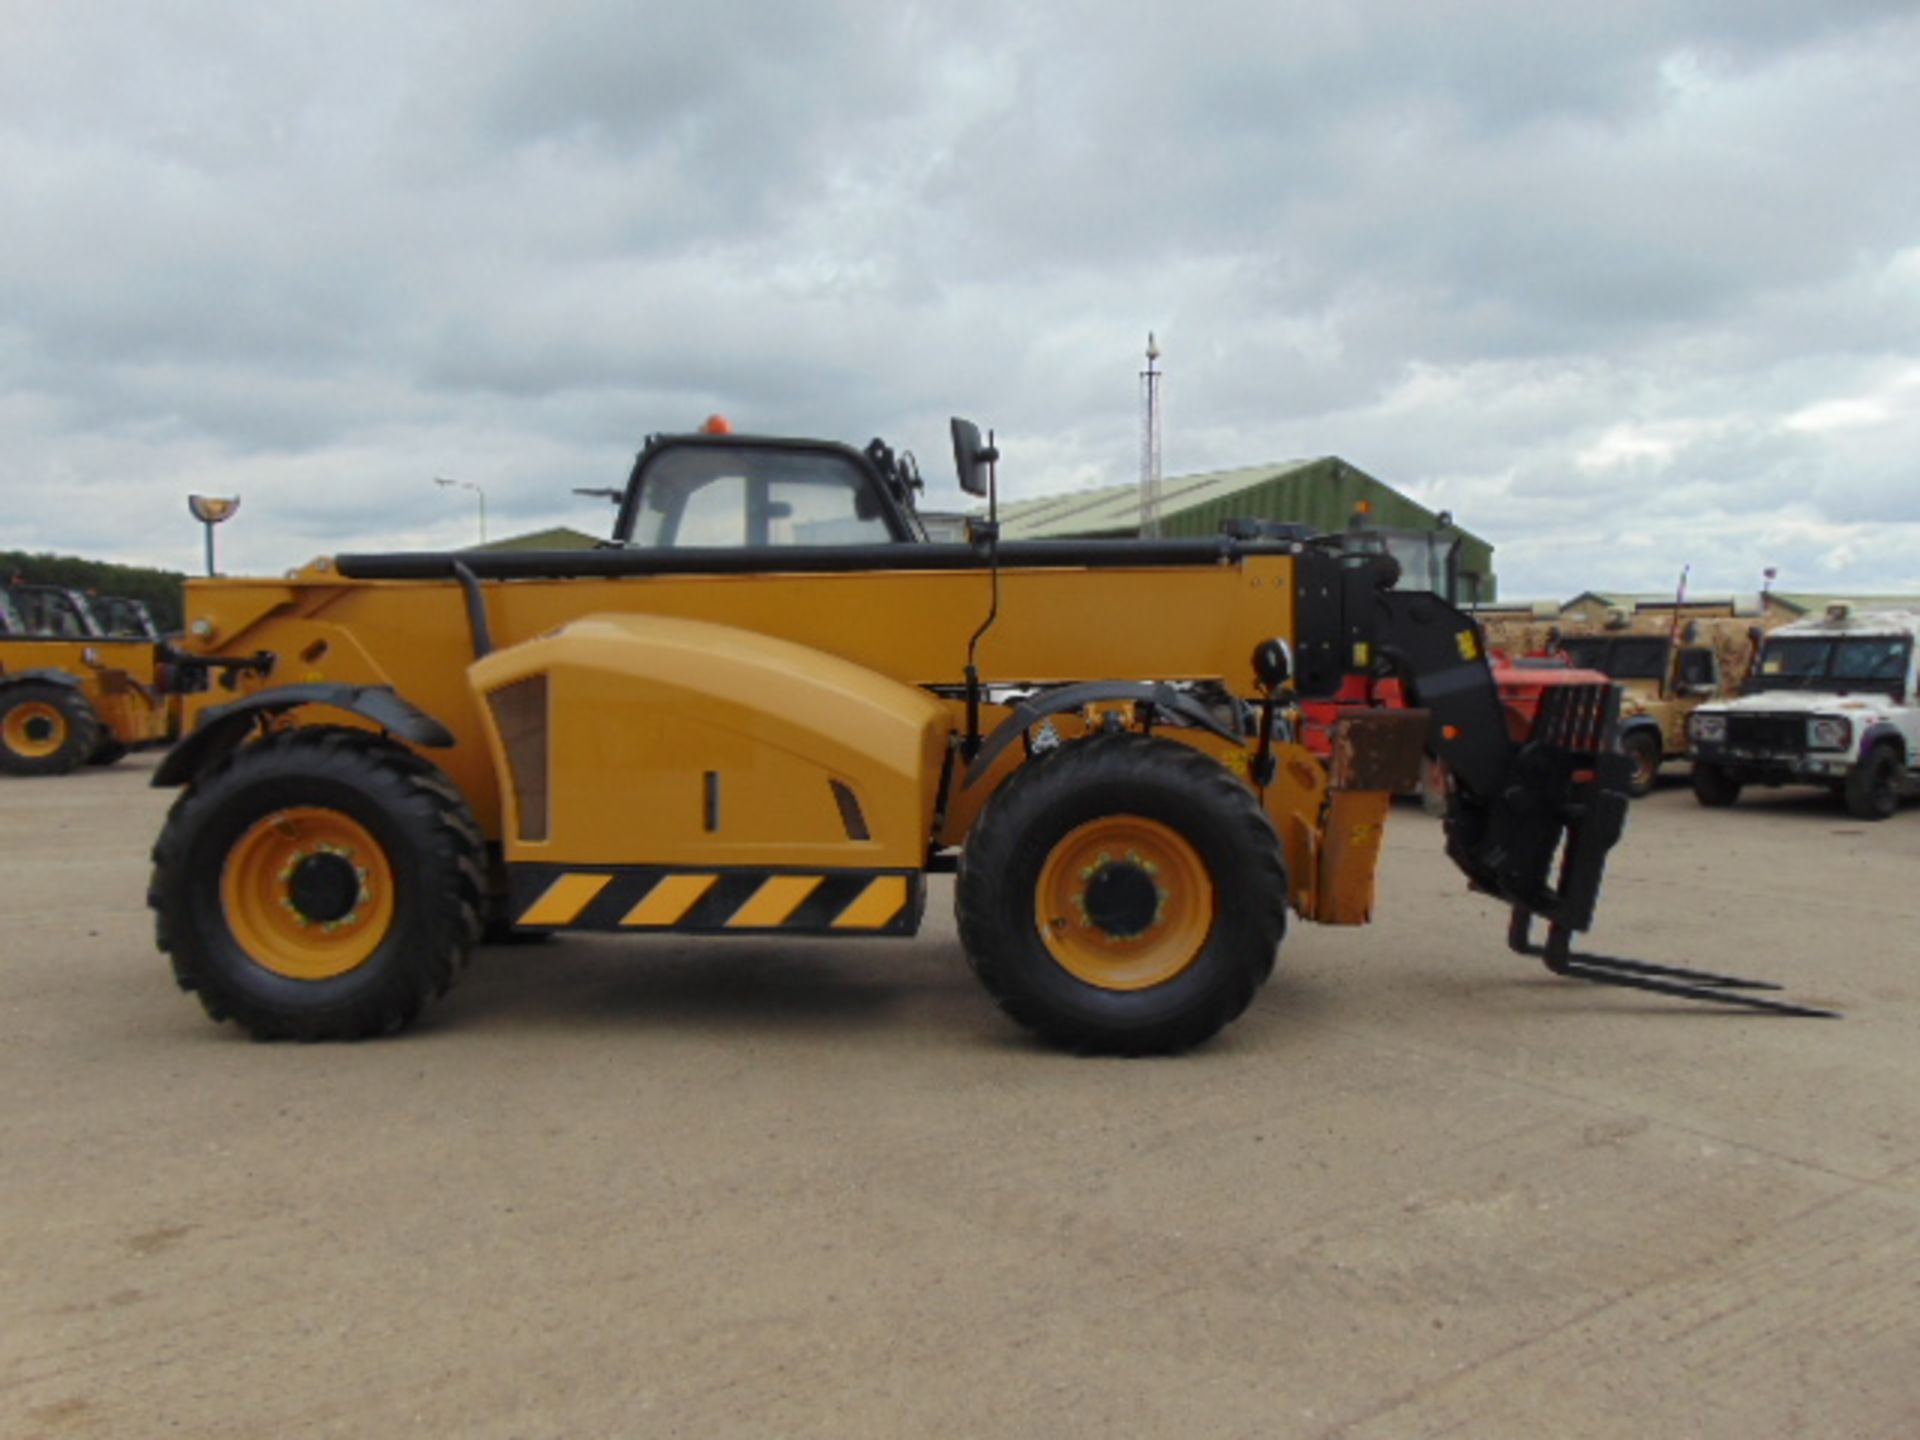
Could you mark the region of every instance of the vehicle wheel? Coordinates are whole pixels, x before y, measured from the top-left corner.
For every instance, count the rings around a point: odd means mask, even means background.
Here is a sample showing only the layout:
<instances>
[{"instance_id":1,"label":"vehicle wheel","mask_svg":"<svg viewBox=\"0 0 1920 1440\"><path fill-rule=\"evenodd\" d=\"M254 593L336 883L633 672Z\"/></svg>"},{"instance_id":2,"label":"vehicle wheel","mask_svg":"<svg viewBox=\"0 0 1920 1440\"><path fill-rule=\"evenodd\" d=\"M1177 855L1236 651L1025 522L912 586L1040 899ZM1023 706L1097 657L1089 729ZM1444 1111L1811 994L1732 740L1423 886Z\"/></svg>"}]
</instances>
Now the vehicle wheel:
<instances>
[{"instance_id":1,"label":"vehicle wheel","mask_svg":"<svg viewBox=\"0 0 1920 1440\"><path fill-rule=\"evenodd\" d=\"M1436 757L1426 756L1422 760L1419 789L1419 796L1424 812L1439 819L1447 816L1451 807L1452 782L1450 769Z\"/></svg>"},{"instance_id":2,"label":"vehicle wheel","mask_svg":"<svg viewBox=\"0 0 1920 1440\"><path fill-rule=\"evenodd\" d=\"M1012 1017L1050 1042L1086 1053L1139 1054L1180 1050L1205 1040L1242 1013L1270 974L1285 928L1288 884L1277 835L1251 790L1210 757L1177 742L1128 733L1074 741L1027 763L1002 785L972 829L960 860L955 906L962 944L983 984Z\"/></svg>"},{"instance_id":3,"label":"vehicle wheel","mask_svg":"<svg viewBox=\"0 0 1920 1440\"><path fill-rule=\"evenodd\" d=\"M180 988L196 993L212 1019L232 1019L259 1039L355 1039L395 1032L412 1022L426 1002L449 989L479 933L483 877L478 829L456 788L435 768L394 742L361 730L314 726L276 735L240 749L200 776L175 804L155 848L149 903L156 912L156 942L171 958Z\"/></svg>"},{"instance_id":4,"label":"vehicle wheel","mask_svg":"<svg viewBox=\"0 0 1920 1440\"><path fill-rule=\"evenodd\" d=\"M1856 818L1867 820L1884 820L1891 817L1898 808L1904 781L1904 765L1900 754L1892 745L1880 744L1847 774L1844 796L1848 812Z\"/></svg>"},{"instance_id":5,"label":"vehicle wheel","mask_svg":"<svg viewBox=\"0 0 1920 1440\"><path fill-rule=\"evenodd\" d=\"M1695 761L1692 768L1692 786L1697 799L1701 805L1713 808L1722 808L1734 805L1743 787L1743 783L1722 767L1705 761Z\"/></svg>"},{"instance_id":6,"label":"vehicle wheel","mask_svg":"<svg viewBox=\"0 0 1920 1440\"><path fill-rule=\"evenodd\" d=\"M85 763L94 766L104 766L116 763L128 754L128 747L112 735L104 733Z\"/></svg>"},{"instance_id":7,"label":"vehicle wheel","mask_svg":"<svg viewBox=\"0 0 1920 1440\"><path fill-rule=\"evenodd\" d=\"M101 741L100 721L83 693L73 687L47 682L25 681L0 689L0 771L25 776L66 774L83 764Z\"/></svg>"},{"instance_id":8,"label":"vehicle wheel","mask_svg":"<svg viewBox=\"0 0 1920 1440\"><path fill-rule=\"evenodd\" d=\"M1653 792L1662 760L1662 747L1658 736L1648 730L1637 730L1621 738L1620 747L1631 763L1627 792L1631 798L1641 798Z\"/></svg>"}]
</instances>

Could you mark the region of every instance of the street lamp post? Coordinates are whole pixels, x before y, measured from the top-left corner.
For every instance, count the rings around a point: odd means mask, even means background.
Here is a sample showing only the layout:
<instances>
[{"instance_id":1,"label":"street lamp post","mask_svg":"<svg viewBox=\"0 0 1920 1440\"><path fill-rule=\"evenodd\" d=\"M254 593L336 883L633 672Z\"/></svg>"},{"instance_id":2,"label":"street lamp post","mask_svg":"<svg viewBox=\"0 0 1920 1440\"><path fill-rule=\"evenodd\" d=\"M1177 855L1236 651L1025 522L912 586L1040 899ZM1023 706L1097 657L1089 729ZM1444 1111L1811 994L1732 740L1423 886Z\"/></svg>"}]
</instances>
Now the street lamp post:
<instances>
[{"instance_id":1,"label":"street lamp post","mask_svg":"<svg viewBox=\"0 0 1920 1440\"><path fill-rule=\"evenodd\" d=\"M469 490L476 494L478 504L479 536L481 545L487 544L486 499L486 491L478 483L436 476L433 483L444 488L459 488Z\"/></svg>"},{"instance_id":2,"label":"street lamp post","mask_svg":"<svg viewBox=\"0 0 1920 1440\"><path fill-rule=\"evenodd\" d=\"M232 516L239 506L239 497L217 497L190 493L188 500L190 514L203 524L205 532L205 552L207 573L210 577L216 575L214 537L214 527Z\"/></svg>"}]
</instances>

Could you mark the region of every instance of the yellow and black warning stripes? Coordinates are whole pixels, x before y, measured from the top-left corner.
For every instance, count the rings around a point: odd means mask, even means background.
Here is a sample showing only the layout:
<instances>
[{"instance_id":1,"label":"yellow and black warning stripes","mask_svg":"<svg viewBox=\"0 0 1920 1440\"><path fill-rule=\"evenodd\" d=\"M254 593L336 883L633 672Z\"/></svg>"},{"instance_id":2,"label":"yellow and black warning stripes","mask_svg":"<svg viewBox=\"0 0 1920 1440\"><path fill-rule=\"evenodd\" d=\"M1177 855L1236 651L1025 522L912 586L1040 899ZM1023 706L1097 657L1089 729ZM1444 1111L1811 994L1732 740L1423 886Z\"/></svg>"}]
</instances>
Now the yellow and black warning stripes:
<instances>
[{"instance_id":1,"label":"yellow and black warning stripes","mask_svg":"<svg viewBox=\"0 0 1920 1440\"><path fill-rule=\"evenodd\" d=\"M855 870L673 869L663 867L516 865L509 867L513 914L519 927L616 931L661 931L754 934L909 935L917 931L924 904L924 880L919 872Z\"/></svg>"}]
</instances>

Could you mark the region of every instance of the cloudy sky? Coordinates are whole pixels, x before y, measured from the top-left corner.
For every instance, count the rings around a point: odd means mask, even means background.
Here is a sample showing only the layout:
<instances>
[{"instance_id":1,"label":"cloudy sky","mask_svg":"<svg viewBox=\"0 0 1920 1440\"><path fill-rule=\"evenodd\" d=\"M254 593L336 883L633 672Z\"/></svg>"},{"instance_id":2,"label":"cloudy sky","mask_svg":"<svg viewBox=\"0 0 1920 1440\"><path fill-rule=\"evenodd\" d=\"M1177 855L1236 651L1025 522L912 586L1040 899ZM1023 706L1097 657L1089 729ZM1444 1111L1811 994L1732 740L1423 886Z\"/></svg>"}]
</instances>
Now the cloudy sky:
<instances>
[{"instance_id":1,"label":"cloudy sky","mask_svg":"<svg viewBox=\"0 0 1920 1440\"><path fill-rule=\"evenodd\" d=\"M1920 7L1869 0L1626 0L1580 8L1514 0L790 4L756 3L137 4L0 0L0 545L195 568L200 548L186 493L240 494L243 510L221 533L223 569L277 572L321 552L471 542L477 497L432 485L437 474L485 486L491 532L607 524L606 508L569 488L620 483L642 437L722 411L750 431L890 439L927 459L933 505L959 502L945 469L945 416L965 412L1000 432L1005 492L1018 497L1136 478L1140 352L1149 327L1165 348L1168 474L1337 453L1495 540L1506 594L1669 588L1687 563L1695 590L1756 589L1767 565L1783 589L1920 590Z\"/></svg>"}]
</instances>

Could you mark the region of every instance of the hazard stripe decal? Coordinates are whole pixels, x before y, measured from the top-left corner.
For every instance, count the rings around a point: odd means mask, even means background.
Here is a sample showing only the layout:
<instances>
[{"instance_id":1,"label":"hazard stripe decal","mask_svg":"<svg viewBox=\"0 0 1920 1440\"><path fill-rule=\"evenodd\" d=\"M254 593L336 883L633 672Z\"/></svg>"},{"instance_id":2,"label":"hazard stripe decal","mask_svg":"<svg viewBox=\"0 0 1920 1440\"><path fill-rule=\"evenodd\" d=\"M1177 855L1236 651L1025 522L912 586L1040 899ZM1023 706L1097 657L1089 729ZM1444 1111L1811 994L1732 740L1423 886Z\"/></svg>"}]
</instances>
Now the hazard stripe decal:
<instances>
[{"instance_id":1,"label":"hazard stripe decal","mask_svg":"<svg viewBox=\"0 0 1920 1440\"><path fill-rule=\"evenodd\" d=\"M765 934L903 935L917 932L924 905L924 881L920 872L878 872L869 870L669 869L662 867L600 867L589 869L550 865L509 866L512 909L519 927L637 932L654 931Z\"/></svg>"},{"instance_id":2,"label":"hazard stripe decal","mask_svg":"<svg viewBox=\"0 0 1920 1440\"><path fill-rule=\"evenodd\" d=\"M907 876L890 875L876 878L862 892L858 899L833 921L834 929L852 929L884 925L907 905L908 897Z\"/></svg>"},{"instance_id":3,"label":"hazard stripe decal","mask_svg":"<svg viewBox=\"0 0 1920 1440\"><path fill-rule=\"evenodd\" d=\"M520 915L518 923L527 926L568 925L613 878L608 874L567 873L557 876L541 891L537 900Z\"/></svg>"},{"instance_id":4,"label":"hazard stripe decal","mask_svg":"<svg viewBox=\"0 0 1920 1440\"><path fill-rule=\"evenodd\" d=\"M623 927L673 926L678 923L713 884L717 877L710 875L669 875L660 880L620 921Z\"/></svg>"}]
</instances>

